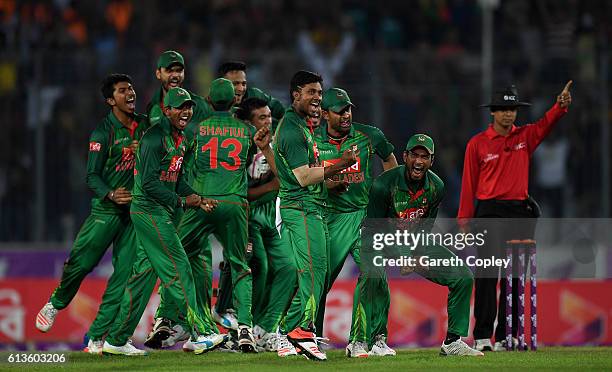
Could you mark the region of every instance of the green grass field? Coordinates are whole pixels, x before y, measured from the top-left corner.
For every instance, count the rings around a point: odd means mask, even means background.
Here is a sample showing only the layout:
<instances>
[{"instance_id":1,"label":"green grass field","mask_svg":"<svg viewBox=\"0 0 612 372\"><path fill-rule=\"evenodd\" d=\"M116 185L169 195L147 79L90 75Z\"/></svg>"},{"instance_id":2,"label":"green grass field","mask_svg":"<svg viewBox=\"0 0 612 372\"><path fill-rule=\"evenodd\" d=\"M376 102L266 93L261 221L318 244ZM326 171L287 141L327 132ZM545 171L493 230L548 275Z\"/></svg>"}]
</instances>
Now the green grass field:
<instances>
[{"instance_id":1,"label":"green grass field","mask_svg":"<svg viewBox=\"0 0 612 372\"><path fill-rule=\"evenodd\" d=\"M203 370L207 371L292 371L290 372L359 369L365 371L392 371L422 369L433 370L473 370L477 369L490 371L507 370L572 370L581 372L587 370L612 370L612 348L600 347L547 347L535 352L507 352L489 353L482 357L438 357L438 349L400 350L397 357L357 359L345 358L342 350L327 351L329 360L325 362L313 362L300 357L282 359L271 353L248 355L213 352L198 356L177 351L154 352L145 357L94 356L79 352L67 353L68 362L61 364L7 364L7 352L0 353L0 370L48 370L61 369L85 371L134 371L138 370L173 371Z\"/></svg>"}]
</instances>

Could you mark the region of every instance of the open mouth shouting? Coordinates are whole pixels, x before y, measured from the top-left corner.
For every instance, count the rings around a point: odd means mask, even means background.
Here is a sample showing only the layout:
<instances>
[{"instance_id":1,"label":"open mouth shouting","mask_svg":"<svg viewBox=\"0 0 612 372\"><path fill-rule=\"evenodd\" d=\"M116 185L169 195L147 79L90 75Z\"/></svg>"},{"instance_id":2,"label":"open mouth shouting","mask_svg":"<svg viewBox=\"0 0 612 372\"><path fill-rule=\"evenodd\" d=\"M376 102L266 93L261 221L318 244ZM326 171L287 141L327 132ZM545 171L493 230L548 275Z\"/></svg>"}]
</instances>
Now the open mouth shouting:
<instances>
[{"instance_id":1,"label":"open mouth shouting","mask_svg":"<svg viewBox=\"0 0 612 372\"><path fill-rule=\"evenodd\" d=\"M132 96L128 96L126 99L126 105L129 110L133 112L134 110L135 112L135 97L133 94Z\"/></svg>"},{"instance_id":2,"label":"open mouth shouting","mask_svg":"<svg viewBox=\"0 0 612 372\"><path fill-rule=\"evenodd\" d=\"M191 118L191 113L187 112L183 112L179 117L179 125L182 129L186 127L188 123Z\"/></svg>"},{"instance_id":3,"label":"open mouth shouting","mask_svg":"<svg viewBox=\"0 0 612 372\"><path fill-rule=\"evenodd\" d=\"M421 179L423 176L426 170L424 164L420 163L420 164L415 163L414 165L413 163L410 173L410 175L412 179Z\"/></svg>"},{"instance_id":4,"label":"open mouth shouting","mask_svg":"<svg viewBox=\"0 0 612 372\"><path fill-rule=\"evenodd\" d=\"M180 87L180 79L177 77L173 77L168 80L168 90L176 87Z\"/></svg>"},{"instance_id":5,"label":"open mouth shouting","mask_svg":"<svg viewBox=\"0 0 612 372\"><path fill-rule=\"evenodd\" d=\"M322 102L318 99L314 99L310 102L309 106L309 110L310 110L309 114L310 116L314 116L319 112L320 102Z\"/></svg>"}]
</instances>

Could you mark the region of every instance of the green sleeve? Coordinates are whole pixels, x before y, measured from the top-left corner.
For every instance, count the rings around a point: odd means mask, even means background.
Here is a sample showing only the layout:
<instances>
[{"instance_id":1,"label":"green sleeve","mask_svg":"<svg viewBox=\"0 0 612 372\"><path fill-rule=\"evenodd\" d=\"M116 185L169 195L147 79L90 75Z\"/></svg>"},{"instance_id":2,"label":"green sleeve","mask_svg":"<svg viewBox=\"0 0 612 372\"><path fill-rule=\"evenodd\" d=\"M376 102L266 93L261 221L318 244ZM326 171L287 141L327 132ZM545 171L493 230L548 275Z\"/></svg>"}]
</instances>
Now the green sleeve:
<instances>
[{"instance_id":1,"label":"green sleeve","mask_svg":"<svg viewBox=\"0 0 612 372\"><path fill-rule=\"evenodd\" d=\"M388 217L387 212L389 208L389 204L390 196L389 194L390 190L389 186L385 184L384 180L380 176L374 181L370 191L369 198L369 202L367 212L367 218L384 218Z\"/></svg>"},{"instance_id":2,"label":"green sleeve","mask_svg":"<svg viewBox=\"0 0 612 372\"><path fill-rule=\"evenodd\" d=\"M103 178L102 175L109 153L109 130L102 125L99 125L92 133L90 137L88 158L87 165L87 173L86 182L89 188L94 192L96 197L103 200L109 192L113 191Z\"/></svg>"},{"instance_id":3,"label":"green sleeve","mask_svg":"<svg viewBox=\"0 0 612 372\"><path fill-rule=\"evenodd\" d=\"M166 207L173 208L178 205L179 195L165 187L160 180L160 165L165 151L162 142L162 136L156 133L151 133L151 135L144 137L139 149L139 155L141 159L140 167L142 187L147 196L153 199L161 205Z\"/></svg>"},{"instance_id":4,"label":"green sleeve","mask_svg":"<svg viewBox=\"0 0 612 372\"><path fill-rule=\"evenodd\" d=\"M393 153L394 147L386 138L380 129L375 127L370 126L370 131L369 135L375 152L381 159L385 160Z\"/></svg>"},{"instance_id":5,"label":"green sleeve","mask_svg":"<svg viewBox=\"0 0 612 372\"><path fill-rule=\"evenodd\" d=\"M298 127L298 124L288 122L281 124L282 126L279 131L279 138L277 138L277 146L281 155L283 156L291 170L301 167L301 166L309 164L308 149L305 137L301 128Z\"/></svg>"},{"instance_id":6,"label":"green sleeve","mask_svg":"<svg viewBox=\"0 0 612 372\"><path fill-rule=\"evenodd\" d=\"M282 118L285 112L285 108L283 104L277 99L257 88L253 87L254 88L248 88L248 97L256 97L262 99L266 101L271 111L272 117L278 120Z\"/></svg>"},{"instance_id":7,"label":"green sleeve","mask_svg":"<svg viewBox=\"0 0 612 372\"><path fill-rule=\"evenodd\" d=\"M181 173L181 177L186 184L191 184L194 178L193 175L195 171L194 169L195 165L195 161L196 131L199 126L193 125L192 121L187 127L184 132L185 138L186 149L183 160L183 165Z\"/></svg>"}]
</instances>

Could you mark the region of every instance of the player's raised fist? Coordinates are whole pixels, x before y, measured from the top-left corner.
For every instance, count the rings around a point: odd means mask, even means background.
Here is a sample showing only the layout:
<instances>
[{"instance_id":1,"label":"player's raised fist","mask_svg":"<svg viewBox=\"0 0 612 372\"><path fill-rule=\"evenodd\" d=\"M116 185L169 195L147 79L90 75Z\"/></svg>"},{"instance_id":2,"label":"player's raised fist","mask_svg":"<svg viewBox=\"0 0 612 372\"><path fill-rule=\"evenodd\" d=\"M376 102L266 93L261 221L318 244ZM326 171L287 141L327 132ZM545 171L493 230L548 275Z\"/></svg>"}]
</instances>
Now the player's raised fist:
<instances>
[{"instance_id":1,"label":"player's raised fist","mask_svg":"<svg viewBox=\"0 0 612 372\"><path fill-rule=\"evenodd\" d=\"M567 108L571 103L572 99L570 91L571 86L573 82L572 80L569 80L566 84L562 91L557 97L557 102L561 108Z\"/></svg>"},{"instance_id":2,"label":"player's raised fist","mask_svg":"<svg viewBox=\"0 0 612 372\"><path fill-rule=\"evenodd\" d=\"M270 130L268 126L264 126L257 131L254 136L254 141L258 148L263 149L269 145L271 141L271 134Z\"/></svg>"}]
</instances>

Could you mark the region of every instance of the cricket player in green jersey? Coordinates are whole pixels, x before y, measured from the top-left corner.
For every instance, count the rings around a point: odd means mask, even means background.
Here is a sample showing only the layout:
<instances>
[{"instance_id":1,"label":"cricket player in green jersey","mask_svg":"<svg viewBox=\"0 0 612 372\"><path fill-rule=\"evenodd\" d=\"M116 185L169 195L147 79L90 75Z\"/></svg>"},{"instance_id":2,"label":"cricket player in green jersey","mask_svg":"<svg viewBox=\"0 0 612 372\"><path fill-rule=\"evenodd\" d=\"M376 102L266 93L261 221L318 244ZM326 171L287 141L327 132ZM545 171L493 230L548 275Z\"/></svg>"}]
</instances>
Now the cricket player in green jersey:
<instances>
[{"instance_id":1,"label":"cricket player in green jersey","mask_svg":"<svg viewBox=\"0 0 612 372\"><path fill-rule=\"evenodd\" d=\"M328 274L317 317L317 330L322 329L326 296L340 272L348 255L352 255L359 266L360 231L362 222L366 215L370 189L374 178L373 170L374 166L373 162L376 154L382 161L383 169L387 170L397 166L397 161L393 153L393 146L378 128L371 126L353 122L351 113L354 106L345 90L338 88L331 88L323 93L322 106L323 125L319 126L315 140L324 166L338 162L343 152L356 146L359 150L359 156L356 163L330 178L327 183L331 187L327 198L327 222L330 233L330 243L328 249ZM352 323L351 334L366 332L365 323ZM373 350L389 349L382 336ZM360 356L364 356L363 351L356 353Z\"/></svg>"},{"instance_id":2,"label":"cricket player in green jersey","mask_svg":"<svg viewBox=\"0 0 612 372\"><path fill-rule=\"evenodd\" d=\"M199 197L183 178L183 159L187 148L183 132L192 115L194 102L187 91L181 88L171 88L164 98L164 113L169 120L160 123L149 129L142 139L136 160L133 199L130 212L138 242L136 259L122 299L120 311L104 343L103 353L135 356L147 354L142 350L138 349L129 341L145 309L158 277L164 287L166 296L173 301L182 305L178 307L179 313L186 318L191 340L187 342L198 354L213 349L226 340L225 336L217 334L208 326L212 321L196 306L196 291L189 261L179 238L173 221L174 211L178 208L189 208L211 212L214 208L215 201Z\"/></svg>"},{"instance_id":3,"label":"cricket player in green jersey","mask_svg":"<svg viewBox=\"0 0 612 372\"><path fill-rule=\"evenodd\" d=\"M96 126L90 137L87 167L87 185L96 194L91 203L91 214L85 221L77 236L69 257L65 264L60 284L54 291L49 301L38 314L36 320L36 327L43 332L49 331L53 324L58 311L67 307L76 294L84 278L99 262L110 245L113 244L113 256L112 261L114 270L107 284L98 313L87 334L89 339L87 347L88 352L97 354L102 352L103 336L107 333L119 310L120 303L135 255L136 238L129 214L129 205L132 198L133 172L135 161L135 152L139 141L146 128L146 117L135 114L136 94L129 76L121 74L111 74L104 79L101 90L106 103L111 107L110 113Z\"/></svg>"},{"instance_id":4,"label":"cricket player in green jersey","mask_svg":"<svg viewBox=\"0 0 612 372\"><path fill-rule=\"evenodd\" d=\"M430 169L434 159L434 141L426 134L416 134L409 139L403 157L405 164L385 172L376 179L371 188L367 214L368 218L394 218L410 223L410 232L429 233L437 215L438 209L445 192L444 182ZM447 304L448 320L447 335L441 346L440 356L455 355L482 356L483 353L469 347L460 337L468 335L470 312L470 301L473 284L473 275L466 266L430 266L425 268L421 267L406 267L402 269L403 273L414 271L431 281L449 288ZM379 275L366 274L365 266L374 264L362 262L362 273L359 277L355 303L364 310L356 313L353 322L365 322L368 330L367 338L362 334L353 334L351 341L353 348L364 349L375 342L380 335L388 335L387 325L390 294L386 276L383 269ZM426 244L418 246L410 254L414 257L426 256L430 259L447 259L451 262L456 261L456 256L447 247ZM347 346L347 355L352 351ZM372 297L378 300L371 301Z\"/></svg>"},{"instance_id":5,"label":"cricket player in green jersey","mask_svg":"<svg viewBox=\"0 0 612 372\"><path fill-rule=\"evenodd\" d=\"M168 120L163 111L163 101L168 90L174 87L182 87L185 79L185 63L184 58L179 52L172 50L166 50L159 56L155 73L156 77L160 82L160 87L156 90L147 106L147 112L149 116L149 122L151 126ZM188 339L189 335L180 322L171 322L168 314L158 311L155 315L153 327L145 342L145 346L152 348L170 347L179 341L184 341ZM198 122L207 118L212 114L213 110L209 103L205 98L188 91L195 105L191 122ZM177 228L184 211L180 208L175 211L174 219ZM163 295L163 287L160 287L159 293Z\"/></svg>"},{"instance_id":6,"label":"cricket player in green jersey","mask_svg":"<svg viewBox=\"0 0 612 372\"><path fill-rule=\"evenodd\" d=\"M276 173L274 158L269 161L260 149L253 157L251 163L247 169L249 182L248 197L250 203L249 234L249 240L252 245L252 255L249 264L253 272L253 299L254 333L258 346L267 351L277 351L278 338L277 331L280 321L294 295L297 283L297 271L292 250L290 246L283 245L276 227L276 198L278 193L279 183ZM258 98L249 98L243 101L237 113L239 119L249 122L258 129L272 126L271 111L265 100Z\"/></svg>"},{"instance_id":7,"label":"cricket player in green jersey","mask_svg":"<svg viewBox=\"0 0 612 372\"><path fill-rule=\"evenodd\" d=\"M223 247L224 260L229 263L231 270L233 290L233 302L239 327L238 334L238 347L244 352L256 352L252 329L251 303L252 299L252 279L246 256L248 237L247 164L256 151L255 144L261 147L264 154L271 158L272 154L269 144L269 128L265 127L256 132L254 127L233 117L230 111L235 99L233 85L228 79L218 78L211 83L209 98L215 110L208 119L190 126L186 132L188 151L186 162L190 185L200 195L217 200L219 204L213 213L207 214L197 210L187 210L179 227L179 234L194 270L199 272L195 275L200 307L210 307L212 287L212 252L209 245L201 243L208 241L209 234L214 234ZM161 306L169 307L174 304L163 300ZM204 264L200 260L201 255L206 258ZM164 313L173 313L165 309Z\"/></svg>"},{"instance_id":8,"label":"cricket player in green jersey","mask_svg":"<svg viewBox=\"0 0 612 372\"><path fill-rule=\"evenodd\" d=\"M234 84L235 98L234 112L244 100L251 98L257 98L265 101L271 111L272 119L272 129L276 127L278 121L284 116L285 109L282 103L277 99L255 87L248 85L246 72L247 68L246 63L239 61L230 61L222 63L218 69L219 77L225 78L229 80ZM236 323L234 310L231 308L232 298L231 275L229 265L224 265L219 282L219 292L216 304L213 310L213 318L221 325L229 324L232 329Z\"/></svg>"},{"instance_id":9,"label":"cricket player in green jersey","mask_svg":"<svg viewBox=\"0 0 612 372\"><path fill-rule=\"evenodd\" d=\"M317 146L307 124L306 118L319 108L322 94L322 79L320 75L307 71L298 71L291 80L290 91L292 106L287 109L276 130L274 147L277 170L280 183L279 195L282 222L280 229L282 244L292 247L298 271L298 289L294 303L299 304L301 316L295 321L287 319L286 330L292 330L280 338L278 352L279 356L295 354L296 350L311 359L326 360L326 355L319 350L315 332L315 323L319 299L324 289L327 269L327 254L326 225L323 220L324 206L320 204L319 195L323 194L324 180L355 163L359 154L358 150L351 149L344 152L336 164L325 167L321 166Z\"/></svg>"}]
</instances>

